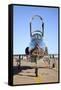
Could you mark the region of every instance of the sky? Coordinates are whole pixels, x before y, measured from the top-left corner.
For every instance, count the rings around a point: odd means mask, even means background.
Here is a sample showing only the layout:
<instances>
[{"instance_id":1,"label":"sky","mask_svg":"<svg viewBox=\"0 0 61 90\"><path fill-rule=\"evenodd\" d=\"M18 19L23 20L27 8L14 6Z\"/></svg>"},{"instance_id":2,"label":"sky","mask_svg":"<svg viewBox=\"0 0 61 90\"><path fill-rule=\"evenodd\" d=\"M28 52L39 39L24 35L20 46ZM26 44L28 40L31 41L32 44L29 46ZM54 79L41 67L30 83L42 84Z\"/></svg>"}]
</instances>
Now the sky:
<instances>
[{"instance_id":1,"label":"sky","mask_svg":"<svg viewBox=\"0 0 61 90\"><path fill-rule=\"evenodd\" d=\"M48 48L48 53L51 54L57 54L58 52L58 8L53 8L49 7L51 8L45 7L38 7L24 6L18 6L14 5L13 10L13 54L24 54L25 52L25 48L30 46L31 39L30 34L30 28L29 24L31 19L33 15L39 15L43 18L44 24L44 35L43 40L45 44ZM34 28L39 25L40 25L39 22L37 26L37 22L39 21L36 20L33 25L34 25Z\"/></svg>"}]
</instances>

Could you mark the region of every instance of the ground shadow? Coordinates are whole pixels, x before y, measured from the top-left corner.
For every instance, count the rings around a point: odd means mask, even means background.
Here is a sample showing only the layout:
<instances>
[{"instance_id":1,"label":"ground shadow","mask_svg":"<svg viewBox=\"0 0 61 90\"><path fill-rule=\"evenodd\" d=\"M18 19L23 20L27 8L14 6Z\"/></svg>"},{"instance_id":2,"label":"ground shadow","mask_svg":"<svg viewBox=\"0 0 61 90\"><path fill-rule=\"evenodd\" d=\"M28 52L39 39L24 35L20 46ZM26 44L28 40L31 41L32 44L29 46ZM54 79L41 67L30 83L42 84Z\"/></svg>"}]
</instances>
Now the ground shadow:
<instances>
[{"instance_id":1,"label":"ground shadow","mask_svg":"<svg viewBox=\"0 0 61 90\"><path fill-rule=\"evenodd\" d=\"M20 76L26 76L31 77L35 77L35 73L34 71L34 75L25 75L21 73L23 69L24 70L31 69L35 69L35 67L27 66L13 66L13 75L17 75L16 74ZM48 69L48 67L37 67L40 68ZM30 71L27 71L27 73L30 73Z\"/></svg>"},{"instance_id":2,"label":"ground shadow","mask_svg":"<svg viewBox=\"0 0 61 90\"><path fill-rule=\"evenodd\" d=\"M35 75L26 75L19 73L17 74L20 76L26 76L31 77L35 77Z\"/></svg>"},{"instance_id":3,"label":"ground shadow","mask_svg":"<svg viewBox=\"0 0 61 90\"><path fill-rule=\"evenodd\" d=\"M30 66L13 66L13 75L17 74L23 70L32 69L34 68Z\"/></svg>"}]
</instances>

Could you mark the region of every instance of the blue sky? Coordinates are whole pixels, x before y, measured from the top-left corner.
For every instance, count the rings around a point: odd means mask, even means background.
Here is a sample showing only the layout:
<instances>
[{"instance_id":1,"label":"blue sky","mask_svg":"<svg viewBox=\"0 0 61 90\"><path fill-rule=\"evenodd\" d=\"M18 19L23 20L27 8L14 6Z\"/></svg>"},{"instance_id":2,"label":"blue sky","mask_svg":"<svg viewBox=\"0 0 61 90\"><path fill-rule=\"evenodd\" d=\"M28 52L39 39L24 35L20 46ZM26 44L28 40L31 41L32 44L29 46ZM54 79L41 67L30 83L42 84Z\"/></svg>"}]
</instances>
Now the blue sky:
<instances>
[{"instance_id":1,"label":"blue sky","mask_svg":"<svg viewBox=\"0 0 61 90\"><path fill-rule=\"evenodd\" d=\"M28 45L29 46L31 40L30 37L30 29L29 24L30 20L33 15L39 15L43 18L44 24L44 41L45 43L48 47L48 52L52 54L53 53L58 53L58 8L54 8L42 7L36 7L22 6L14 6L13 11L13 22L14 20L13 25L13 54L21 54L25 53L25 49Z\"/></svg>"}]
</instances>

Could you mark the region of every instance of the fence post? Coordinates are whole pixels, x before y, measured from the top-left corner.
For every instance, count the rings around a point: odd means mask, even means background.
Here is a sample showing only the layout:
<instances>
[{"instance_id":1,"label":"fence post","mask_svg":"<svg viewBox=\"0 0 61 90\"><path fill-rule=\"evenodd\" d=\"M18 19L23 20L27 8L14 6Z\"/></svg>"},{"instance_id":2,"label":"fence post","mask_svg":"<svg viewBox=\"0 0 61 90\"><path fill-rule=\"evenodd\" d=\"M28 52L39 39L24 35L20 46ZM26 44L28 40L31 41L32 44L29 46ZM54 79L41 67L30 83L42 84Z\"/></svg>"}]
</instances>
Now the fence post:
<instances>
[{"instance_id":1,"label":"fence post","mask_svg":"<svg viewBox=\"0 0 61 90\"><path fill-rule=\"evenodd\" d=\"M19 64L21 67L21 55L19 55Z\"/></svg>"},{"instance_id":2,"label":"fence post","mask_svg":"<svg viewBox=\"0 0 61 90\"><path fill-rule=\"evenodd\" d=\"M20 54L19 56L19 60L18 58L19 65L18 66L18 70L20 70L21 63Z\"/></svg>"}]
</instances>

